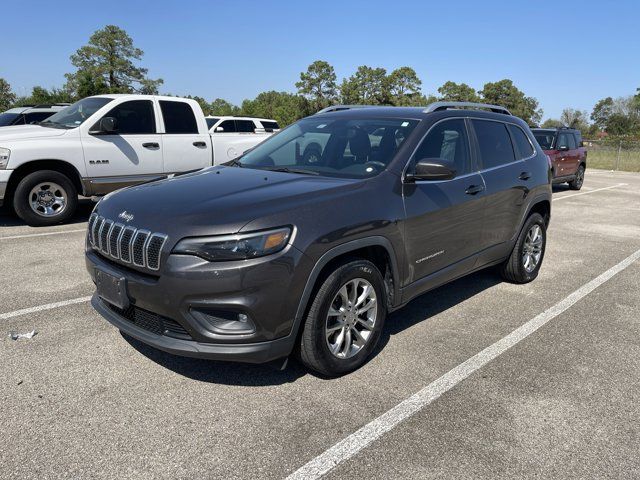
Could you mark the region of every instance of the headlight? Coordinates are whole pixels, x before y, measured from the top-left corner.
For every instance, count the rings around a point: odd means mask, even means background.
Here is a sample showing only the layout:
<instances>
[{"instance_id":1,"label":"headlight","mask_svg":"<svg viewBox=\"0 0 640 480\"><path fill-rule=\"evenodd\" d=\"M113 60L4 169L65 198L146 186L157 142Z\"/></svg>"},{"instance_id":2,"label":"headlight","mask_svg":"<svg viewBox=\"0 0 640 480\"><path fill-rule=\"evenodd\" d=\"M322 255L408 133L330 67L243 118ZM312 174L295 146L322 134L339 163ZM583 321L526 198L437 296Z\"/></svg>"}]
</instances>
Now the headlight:
<instances>
[{"instance_id":1,"label":"headlight","mask_svg":"<svg viewBox=\"0 0 640 480\"><path fill-rule=\"evenodd\" d=\"M172 253L194 255L210 261L223 261L249 259L276 253L284 248L291 236L292 231L290 227L283 227L273 230L233 235L186 238L180 241L174 248Z\"/></svg>"},{"instance_id":2,"label":"headlight","mask_svg":"<svg viewBox=\"0 0 640 480\"><path fill-rule=\"evenodd\" d=\"M0 147L0 169L6 169L7 165L8 165L10 154L11 153L9 149Z\"/></svg>"}]
</instances>

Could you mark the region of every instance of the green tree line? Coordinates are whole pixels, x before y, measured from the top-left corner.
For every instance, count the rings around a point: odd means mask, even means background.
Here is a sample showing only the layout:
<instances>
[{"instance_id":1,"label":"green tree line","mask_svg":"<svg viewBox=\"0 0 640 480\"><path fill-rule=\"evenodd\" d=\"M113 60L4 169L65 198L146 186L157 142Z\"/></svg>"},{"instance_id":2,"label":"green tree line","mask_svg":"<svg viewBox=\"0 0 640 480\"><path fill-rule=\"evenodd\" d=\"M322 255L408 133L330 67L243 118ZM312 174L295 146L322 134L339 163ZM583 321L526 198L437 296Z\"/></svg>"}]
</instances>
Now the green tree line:
<instances>
[{"instance_id":1,"label":"green tree line","mask_svg":"<svg viewBox=\"0 0 640 480\"><path fill-rule=\"evenodd\" d=\"M423 106L437 100L481 102L502 105L534 127L540 125L543 113L536 98L525 95L509 78L483 84L483 89L477 90L465 83L447 81L434 93L425 95L422 91L422 81L412 67L405 66L389 71L382 67L358 66L353 74L339 81L332 65L322 60L316 60L302 73L294 84L295 93L280 91L266 91L237 105L221 98L208 100L200 96L186 96L197 100L206 115L246 115L273 118L284 126L333 104L362 104L408 106ZM19 98L5 79L0 78L0 111L16 105L70 102L92 95L108 93L135 93L158 94L164 80L149 78L147 69L139 65L145 52L135 46L133 40L125 30L113 25L109 25L93 33L87 43L69 57L75 71L65 74L66 82L61 88L33 87L31 95ZM608 97L599 101L590 116L587 112L569 108L565 109L559 119L547 119L542 126L567 125L592 133L600 131L615 135L640 134L640 88L636 95L617 99Z\"/></svg>"}]
</instances>

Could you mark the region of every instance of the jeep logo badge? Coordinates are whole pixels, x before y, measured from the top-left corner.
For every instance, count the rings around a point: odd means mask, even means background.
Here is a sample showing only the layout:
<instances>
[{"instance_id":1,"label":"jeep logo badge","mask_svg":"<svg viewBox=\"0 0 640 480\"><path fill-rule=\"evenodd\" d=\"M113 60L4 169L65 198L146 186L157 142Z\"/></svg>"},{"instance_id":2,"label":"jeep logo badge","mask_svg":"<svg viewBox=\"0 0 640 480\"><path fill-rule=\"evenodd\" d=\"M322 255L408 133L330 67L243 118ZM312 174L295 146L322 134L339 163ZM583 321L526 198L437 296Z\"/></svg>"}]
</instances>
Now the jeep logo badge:
<instances>
[{"instance_id":1,"label":"jeep logo badge","mask_svg":"<svg viewBox=\"0 0 640 480\"><path fill-rule=\"evenodd\" d=\"M134 215L129 213L125 210L126 211L122 211L118 216L120 218L126 221L126 222L130 222L134 217Z\"/></svg>"}]
</instances>

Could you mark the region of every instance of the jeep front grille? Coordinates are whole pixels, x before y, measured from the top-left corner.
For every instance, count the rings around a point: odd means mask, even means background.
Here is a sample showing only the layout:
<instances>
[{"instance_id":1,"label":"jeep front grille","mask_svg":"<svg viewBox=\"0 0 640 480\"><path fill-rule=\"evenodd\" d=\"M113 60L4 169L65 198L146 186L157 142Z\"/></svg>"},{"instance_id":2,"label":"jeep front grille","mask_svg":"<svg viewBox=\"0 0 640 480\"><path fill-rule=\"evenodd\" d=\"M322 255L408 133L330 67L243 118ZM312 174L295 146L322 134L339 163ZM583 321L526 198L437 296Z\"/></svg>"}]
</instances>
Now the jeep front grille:
<instances>
[{"instance_id":1,"label":"jeep front grille","mask_svg":"<svg viewBox=\"0 0 640 480\"><path fill-rule=\"evenodd\" d=\"M167 235L159 233L153 233L147 230L139 229L94 214L90 217L88 225L88 237L91 247L106 256L138 267L147 268L151 270L159 270L162 249L167 239Z\"/></svg>"}]
</instances>

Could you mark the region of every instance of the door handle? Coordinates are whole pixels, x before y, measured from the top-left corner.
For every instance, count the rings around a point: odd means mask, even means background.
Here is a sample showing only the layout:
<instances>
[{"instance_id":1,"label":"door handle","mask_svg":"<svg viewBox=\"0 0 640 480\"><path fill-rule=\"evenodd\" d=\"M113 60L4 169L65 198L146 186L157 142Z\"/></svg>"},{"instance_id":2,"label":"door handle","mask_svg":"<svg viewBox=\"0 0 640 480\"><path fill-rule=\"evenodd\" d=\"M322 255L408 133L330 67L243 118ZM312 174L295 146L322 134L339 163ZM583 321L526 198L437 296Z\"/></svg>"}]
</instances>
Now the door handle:
<instances>
[{"instance_id":1,"label":"door handle","mask_svg":"<svg viewBox=\"0 0 640 480\"><path fill-rule=\"evenodd\" d=\"M480 185L471 185L473 186L469 186L466 190L465 193L469 195L474 195L483 191L484 190L484 186Z\"/></svg>"},{"instance_id":2,"label":"door handle","mask_svg":"<svg viewBox=\"0 0 640 480\"><path fill-rule=\"evenodd\" d=\"M160 147L159 144L160 143L153 142L147 142L149 143L144 143L141 145L145 148L150 149L156 149Z\"/></svg>"},{"instance_id":3,"label":"door handle","mask_svg":"<svg viewBox=\"0 0 640 480\"><path fill-rule=\"evenodd\" d=\"M529 172L522 172L519 176L518 178L521 180L527 180L531 178L531 173Z\"/></svg>"},{"instance_id":4,"label":"door handle","mask_svg":"<svg viewBox=\"0 0 640 480\"><path fill-rule=\"evenodd\" d=\"M202 141L195 141L197 142L193 142L193 146L201 148L202 147L206 147L206 143Z\"/></svg>"}]
</instances>

